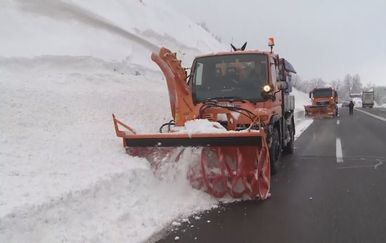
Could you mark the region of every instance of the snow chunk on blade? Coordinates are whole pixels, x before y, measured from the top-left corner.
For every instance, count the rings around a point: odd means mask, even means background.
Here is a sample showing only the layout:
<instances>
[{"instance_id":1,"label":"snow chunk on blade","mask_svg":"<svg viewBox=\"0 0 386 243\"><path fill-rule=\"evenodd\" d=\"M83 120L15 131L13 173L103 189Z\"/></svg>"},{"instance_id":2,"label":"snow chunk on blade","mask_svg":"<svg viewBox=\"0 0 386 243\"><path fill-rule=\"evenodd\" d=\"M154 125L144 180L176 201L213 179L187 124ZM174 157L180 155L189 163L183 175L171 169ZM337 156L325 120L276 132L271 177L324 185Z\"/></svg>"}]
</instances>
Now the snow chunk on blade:
<instances>
[{"instance_id":1,"label":"snow chunk on blade","mask_svg":"<svg viewBox=\"0 0 386 243\"><path fill-rule=\"evenodd\" d=\"M222 133L227 131L220 123L216 122L212 122L206 119L194 119L196 120L191 120L186 122L184 126L179 128L180 127L175 128L176 131L180 133L186 133L190 135L194 134L203 133Z\"/></svg>"}]
</instances>

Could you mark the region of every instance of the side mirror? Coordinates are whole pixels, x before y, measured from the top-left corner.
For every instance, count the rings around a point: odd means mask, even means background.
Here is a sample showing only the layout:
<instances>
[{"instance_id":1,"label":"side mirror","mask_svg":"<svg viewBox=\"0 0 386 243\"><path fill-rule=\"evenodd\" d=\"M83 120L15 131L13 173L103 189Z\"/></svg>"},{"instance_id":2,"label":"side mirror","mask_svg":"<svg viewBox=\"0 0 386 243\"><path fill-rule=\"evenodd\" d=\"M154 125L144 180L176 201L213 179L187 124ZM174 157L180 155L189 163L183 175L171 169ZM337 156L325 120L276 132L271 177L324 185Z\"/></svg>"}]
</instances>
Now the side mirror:
<instances>
[{"instance_id":1,"label":"side mirror","mask_svg":"<svg viewBox=\"0 0 386 243\"><path fill-rule=\"evenodd\" d=\"M286 90L288 87L288 83L283 81L279 81L278 83L277 81L277 88L280 90Z\"/></svg>"},{"instance_id":2,"label":"side mirror","mask_svg":"<svg viewBox=\"0 0 386 243\"><path fill-rule=\"evenodd\" d=\"M286 76L285 72L284 67L280 67L282 68L279 68L279 81L286 81Z\"/></svg>"}]
</instances>

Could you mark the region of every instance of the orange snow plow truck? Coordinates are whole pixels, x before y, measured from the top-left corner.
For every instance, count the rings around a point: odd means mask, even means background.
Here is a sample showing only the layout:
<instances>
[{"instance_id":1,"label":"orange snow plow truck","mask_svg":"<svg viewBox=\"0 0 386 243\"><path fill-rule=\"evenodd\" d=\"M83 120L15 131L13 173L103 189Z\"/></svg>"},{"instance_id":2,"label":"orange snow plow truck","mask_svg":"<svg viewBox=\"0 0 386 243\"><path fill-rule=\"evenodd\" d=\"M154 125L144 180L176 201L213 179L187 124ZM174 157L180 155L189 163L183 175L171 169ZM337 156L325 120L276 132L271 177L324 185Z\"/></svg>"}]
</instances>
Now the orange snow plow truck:
<instances>
[{"instance_id":1,"label":"orange snow plow truck","mask_svg":"<svg viewBox=\"0 0 386 243\"><path fill-rule=\"evenodd\" d=\"M338 116L338 109L337 105L338 101L338 96L336 91L332 88L314 88L309 94L309 96L312 102L312 105L305 106L305 115L308 116L315 118L334 117Z\"/></svg>"},{"instance_id":2,"label":"orange snow plow truck","mask_svg":"<svg viewBox=\"0 0 386 243\"><path fill-rule=\"evenodd\" d=\"M194 59L189 76L181 65L175 54L164 48L157 53L152 53L152 60L157 63L166 78L173 120L161 126L159 133L145 134L137 134L134 129L120 121L113 114L113 120L117 136L122 138L124 147L130 155L144 157L157 168L170 159L177 163L181 160L181 152L191 146L198 154L197 161L188 168L187 177L193 187L201 189L216 197L222 197L227 194L233 197L243 197L265 199L269 196L271 172L277 170L277 161L282 151L293 152L295 128L293 115L294 105L294 97L290 95L291 89L291 75L296 72L290 63L272 52L273 39L269 38L270 51L245 50L246 44L239 49L233 47L233 51L201 56ZM193 131L186 128L196 122L205 122L211 125L212 129Z\"/></svg>"}]
</instances>

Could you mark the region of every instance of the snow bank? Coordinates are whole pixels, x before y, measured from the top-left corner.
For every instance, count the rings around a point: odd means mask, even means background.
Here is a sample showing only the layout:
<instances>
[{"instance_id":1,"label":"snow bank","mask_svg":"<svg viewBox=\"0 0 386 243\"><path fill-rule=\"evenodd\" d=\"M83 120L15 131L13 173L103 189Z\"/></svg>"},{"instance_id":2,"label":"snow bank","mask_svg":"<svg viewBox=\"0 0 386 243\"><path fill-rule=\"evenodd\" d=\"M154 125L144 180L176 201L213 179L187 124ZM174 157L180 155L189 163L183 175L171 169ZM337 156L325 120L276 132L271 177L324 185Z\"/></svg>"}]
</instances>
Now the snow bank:
<instances>
[{"instance_id":1,"label":"snow bank","mask_svg":"<svg viewBox=\"0 0 386 243\"><path fill-rule=\"evenodd\" d=\"M361 107L362 105L362 98L358 97L353 97L355 98L352 98L353 103L354 101L354 106L357 107Z\"/></svg>"},{"instance_id":2,"label":"snow bank","mask_svg":"<svg viewBox=\"0 0 386 243\"><path fill-rule=\"evenodd\" d=\"M310 99L308 95L308 94L305 93L298 90L294 88L291 94L295 96L295 111L303 111L304 113L304 106L312 104L311 103Z\"/></svg>"},{"instance_id":3,"label":"snow bank","mask_svg":"<svg viewBox=\"0 0 386 243\"><path fill-rule=\"evenodd\" d=\"M309 96L307 96L309 95L294 88L291 94L295 96L295 115L294 113L296 126L295 138L298 138L301 134L301 133L307 129L309 125L311 125L313 120L309 118L305 119L305 113L304 106L312 104L311 103Z\"/></svg>"},{"instance_id":4,"label":"snow bank","mask_svg":"<svg viewBox=\"0 0 386 243\"><path fill-rule=\"evenodd\" d=\"M80 14L90 13L93 18L100 18L112 27L120 28L137 38L130 38L85 22L55 7L65 1L54 2L42 0L20 1L5 0L0 2L0 21L7 24L0 25L0 33L7 38L0 39L0 112L0 222L0 242L141 242L176 218L215 206L216 202L206 194L192 189L185 178L187 167L181 162L179 168L164 168L156 176L145 160L128 156L115 136L112 124L111 113L115 113L139 132L155 132L162 123L171 119L166 85L155 64L150 61L150 51L138 42L139 38L159 46L165 46L178 53L189 63L192 57L201 53L225 48L205 31L184 17L164 7L159 2L125 1L77 1L76 5L81 9Z\"/></svg>"},{"instance_id":5,"label":"snow bank","mask_svg":"<svg viewBox=\"0 0 386 243\"><path fill-rule=\"evenodd\" d=\"M91 187L83 190L74 190L63 196L32 207L23 208L3 218L0 222L0 242L142 242L155 232L159 231L176 218L186 216L192 212L197 212L216 206L216 201L209 196L198 191L192 189L185 179L183 171L176 169L164 169L170 174L164 174L162 180L155 176L149 168L137 168L118 173L105 180L100 180ZM174 175L171 175L170 171L174 171Z\"/></svg>"},{"instance_id":6,"label":"snow bank","mask_svg":"<svg viewBox=\"0 0 386 243\"><path fill-rule=\"evenodd\" d=\"M379 108L386 108L386 103L382 104L375 103L374 107Z\"/></svg>"},{"instance_id":7,"label":"snow bank","mask_svg":"<svg viewBox=\"0 0 386 243\"><path fill-rule=\"evenodd\" d=\"M0 103L1 116L0 151L0 242L137 242L142 241L178 217L215 206L216 202L206 194L192 189L185 177L190 157L183 160L186 164L180 162L178 168L165 168L156 176L145 160L128 156L115 136L110 113L115 112L121 115L142 132L155 131L161 123L170 119L168 99L163 81L154 81L143 75L133 76L130 72L114 71L115 64L92 58L60 57L46 57L31 59L0 59L0 90L0 99L4 101ZM142 97L152 97L151 101Z\"/></svg>"},{"instance_id":8,"label":"snow bank","mask_svg":"<svg viewBox=\"0 0 386 243\"><path fill-rule=\"evenodd\" d=\"M213 38L210 34L184 16L171 10L160 1L135 1L113 0L108 2L101 0L80 0L76 1L64 0L53 1L49 0L5 0L0 3L0 21L7 24L0 25L0 33L7 38L0 38L0 55L10 57L18 56L29 57L44 55L58 55L91 56L111 60L120 60L127 58L133 63L156 69L149 59L150 51L140 44L141 40L150 42L155 46L165 46L180 54L185 61L186 65L190 63L191 59L199 53L213 51L224 50L226 47Z\"/></svg>"}]
</instances>

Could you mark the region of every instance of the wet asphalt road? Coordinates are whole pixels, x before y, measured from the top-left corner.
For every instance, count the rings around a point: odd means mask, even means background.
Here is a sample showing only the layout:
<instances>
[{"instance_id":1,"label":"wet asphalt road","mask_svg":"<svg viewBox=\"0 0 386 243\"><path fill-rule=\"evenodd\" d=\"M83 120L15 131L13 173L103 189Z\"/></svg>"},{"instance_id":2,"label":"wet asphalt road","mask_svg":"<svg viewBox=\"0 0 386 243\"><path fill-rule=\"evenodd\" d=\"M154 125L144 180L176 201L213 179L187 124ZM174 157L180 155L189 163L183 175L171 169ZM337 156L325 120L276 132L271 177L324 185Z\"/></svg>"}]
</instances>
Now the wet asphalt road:
<instances>
[{"instance_id":1,"label":"wet asphalt road","mask_svg":"<svg viewBox=\"0 0 386 243\"><path fill-rule=\"evenodd\" d=\"M189 223L183 224L177 231L169 232L160 242L177 242L174 237L179 236L178 242L325 242L386 242L386 122L357 111L350 117L347 109L342 107L339 118L317 120L297 139L295 154L281 157L281 171L272 178L272 197L265 201L247 201L230 204L203 214L199 220L191 218ZM337 160L337 138L341 140L342 156L343 162ZM374 109L364 109L368 112L386 117L386 111Z\"/></svg>"}]
</instances>

